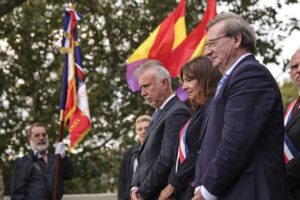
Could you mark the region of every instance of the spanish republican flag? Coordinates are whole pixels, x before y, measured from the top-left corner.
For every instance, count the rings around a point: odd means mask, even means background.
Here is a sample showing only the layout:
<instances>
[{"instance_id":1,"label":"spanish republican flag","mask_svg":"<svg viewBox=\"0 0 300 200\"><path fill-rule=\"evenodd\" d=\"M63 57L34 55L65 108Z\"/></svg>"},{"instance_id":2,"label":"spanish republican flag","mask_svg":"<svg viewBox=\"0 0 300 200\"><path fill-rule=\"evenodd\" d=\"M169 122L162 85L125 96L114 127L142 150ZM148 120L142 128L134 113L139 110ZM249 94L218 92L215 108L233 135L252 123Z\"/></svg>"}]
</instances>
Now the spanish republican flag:
<instances>
[{"instance_id":1,"label":"spanish republican flag","mask_svg":"<svg viewBox=\"0 0 300 200\"><path fill-rule=\"evenodd\" d=\"M171 55L173 50L178 47L178 46L186 37L185 14L185 0L181 0L176 9L155 29L146 40L142 43L130 57L127 61L126 76L127 82L131 90L134 92L139 90L139 86L136 78L133 72L144 62L148 59L153 59L158 60L165 66L166 66Z\"/></svg>"},{"instance_id":2,"label":"spanish republican flag","mask_svg":"<svg viewBox=\"0 0 300 200\"><path fill-rule=\"evenodd\" d=\"M208 22L216 16L216 4L215 0L208 0L207 7L201 22L196 27L179 46L173 51L172 55L169 60L168 64L166 65L172 77L175 77L179 74L181 67L196 57L197 57L204 54L204 49L206 40L206 36L207 32L205 27Z\"/></svg>"},{"instance_id":3,"label":"spanish republican flag","mask_svg":"<svg viewBox=\"0 0 300 200\"><path fill-rule=\"evenodd\" d=\"M85 77L83 73L83 67L80 52L79 43L77 39L76 27L77 21L81 19L81 15L75 12L72 8L70 9L66 8L66 12L64 18L64 35L62 43L61 53L65 54L64 72L60 105L60 109L64 110L63 115L65 126L69 129L70 135L70 148L73 149L83 138L87 134L91 128L91 124L88 100L85 83Z\"/></svg>"}]
</instances>

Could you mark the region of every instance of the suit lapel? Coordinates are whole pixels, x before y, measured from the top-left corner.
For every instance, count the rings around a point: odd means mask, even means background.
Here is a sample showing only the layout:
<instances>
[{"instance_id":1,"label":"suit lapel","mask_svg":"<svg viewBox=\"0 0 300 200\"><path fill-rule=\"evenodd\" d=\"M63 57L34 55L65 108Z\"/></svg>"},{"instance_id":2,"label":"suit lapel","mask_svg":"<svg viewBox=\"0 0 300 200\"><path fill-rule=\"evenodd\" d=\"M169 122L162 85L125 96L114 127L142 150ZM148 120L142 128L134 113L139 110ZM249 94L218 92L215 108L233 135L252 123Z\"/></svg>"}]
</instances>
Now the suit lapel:
<instances>
[{"instance_id":1,"label":"suit lapel","mask_svg":"<svg viewBox=\"0 0 300 200\"><path fill-rule=\"evenodd\" d=\"M141 152L146 143L148 139L151 134L152 130L158 125L156 124L159 124L166 115L168 111L178 99L177 96L174 96L173 98L169 100L169 101L164 107L161 111L161 112L157 117L157 119L153 122L151 122L150 126L146 133L145 134L144 141L141 147L140 152Z\"/></svg>"},{"instance_id":2,"label":"suit lapel","mask_svg":"<svg viewBox=\"0 0 300 200\"><path fill-rule=\"evenodd\" d=\"M300 116L300 109L298 109L298 110L295 117L291 118L287 123L285 129L287 132L291 126L295 123Z\"/></svg>"},{"instance_id":3,"label":"suit lapel","mask_svg":"<svg viewBox=\"0 0 300 200\"><path fill-rule=\"evenodd\" d=\"M214 99L212 99L207 109L207 114L205 115L203 123L201 127L201 132L199 140L199 144L201 145L201 143L205 134L208 122L211 114L212 106L214 103Z\"/></svg>"},{"instance_id":4,"label":"suit lapel","mask_svg":"<svg viewBox=\"0 0 300 200\"><path fill-rule=\"evenodd\" d=\"M216 96L216 98L217 98L223 95L223 93L227 90L225 89L230 81L230 80L235 73L239 68L240 67L243 65L245 64L243 63L250 62L257 62L254 56L254 55L250 54L252 55L248 55L241 60L239 62L228 76L219 92Z\"/></svg>"}]
</instances>

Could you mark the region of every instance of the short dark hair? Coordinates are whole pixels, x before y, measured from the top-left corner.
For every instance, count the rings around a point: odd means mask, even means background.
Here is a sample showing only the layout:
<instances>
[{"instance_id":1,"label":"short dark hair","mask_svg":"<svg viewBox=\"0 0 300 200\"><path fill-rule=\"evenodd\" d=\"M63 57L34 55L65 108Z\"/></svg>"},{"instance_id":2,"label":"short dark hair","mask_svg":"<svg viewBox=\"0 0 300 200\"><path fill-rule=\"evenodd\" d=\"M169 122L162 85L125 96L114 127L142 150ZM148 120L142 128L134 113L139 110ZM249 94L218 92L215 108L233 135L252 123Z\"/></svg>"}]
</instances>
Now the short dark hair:
<instances>
[{"instance_id":1,"label":"short dark hair","mask_svg":"<svg viewBox=\"0 0 300 200\"><path fill-rule=\"evenodd\" d=\"M217 68L212 67L212 63L210 59L204 56L200 56L191 61L182 67L180 71L180 77L182 81L183 79L183 75L184 75L191 79L195 79L198 81L200 89L201 94L198 94L198 99L197 97L196 102L191 102L192 104L203 105L206 101L210 97L214 96L216 89L217 86L222 75L221 74Z\"/></svg>"}]
</instances>

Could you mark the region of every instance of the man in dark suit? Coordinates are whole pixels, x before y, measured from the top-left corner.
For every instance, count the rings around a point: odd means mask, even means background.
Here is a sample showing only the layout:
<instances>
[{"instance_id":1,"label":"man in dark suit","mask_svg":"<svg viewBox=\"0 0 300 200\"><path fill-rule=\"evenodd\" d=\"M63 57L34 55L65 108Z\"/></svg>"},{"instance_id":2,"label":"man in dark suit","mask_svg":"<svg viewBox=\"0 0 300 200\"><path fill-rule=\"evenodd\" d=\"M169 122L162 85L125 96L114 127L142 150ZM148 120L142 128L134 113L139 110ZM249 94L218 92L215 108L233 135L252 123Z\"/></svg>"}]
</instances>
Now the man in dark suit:
<instances>
[{"instance_id":1,"label":"man in dark suit","mask_svg":"<svg viewBox=\"0 0 300 200\"><path fill-rule=\"evenodd\" d=\"M173 156L179 132L182 127L190 117L190 111L175 95L172 90L170 74L168 72L158 61L148 61L138 68L136 72L142 95L146 102L148 104L156 109L153 115L153 119L149 128L145 134L144 142L141 147L138 157L139 166L134 176L132 184L131 195L131 200L141 199L150 200L158 198L160 192L167 184L169 175L171 171L173 160Z\"/></svg>"},{"instance_id":2,"label":"man in dark suit","mask_svg":"<svg viewBox=\"0 0 300 200\"><path fill-rule=\"evenodd\" d=\"M135 132L138 138L138 145L132 147L127 150L124 155L122 161L120 168L118 183L118 200L129 200L131 199L130 194L130 189L132 178L133 175L136 170L138 163L137 158L140 147L143 142L144 138L144 135L147 129L148 129L151 122L151 117L147 115L141 115L136 119L135 124Z\"/></svg>"},{"instance_id":3,"label":"man in dark suit","mask_svg":"<svg viewBox=\"0 0 300 200\"><path fill-rule=\"evenodd\" d=\"M289 190L292 199L296 200L300 200L300 153L299 154L300 148L300 113L299 109L300 101L299 95L298 98L291 102L287 109L285 113L285 143L284 147L285 153L285 158L287 171ZM296 87L300 89L300 48L294 54L291 59L290 64L290 76Z\"/></svg>"},{"instance_id":4,"label":"man in dark suit","mask_svg":"<svg viewBox=\"0 0 300 200\"><path fill-rule=\"evenodd\" d=\"M223 75L218 86L214 99L209 108L209 113L204 122L203 135L197 158L195 181L195 195L192 200L212 200L216 199L243 200L287 200L285 169L283 158L283 135L284 131L283 118L283 107L280 92L276 82L268 70L255 59L254 54L256 46L256 41L254 32L250 25L241 17L232 13L226 13L216 16L207 26L207 32L206 55L213 61L213 67L218 68Z\"/></svg>"}]
</instances>

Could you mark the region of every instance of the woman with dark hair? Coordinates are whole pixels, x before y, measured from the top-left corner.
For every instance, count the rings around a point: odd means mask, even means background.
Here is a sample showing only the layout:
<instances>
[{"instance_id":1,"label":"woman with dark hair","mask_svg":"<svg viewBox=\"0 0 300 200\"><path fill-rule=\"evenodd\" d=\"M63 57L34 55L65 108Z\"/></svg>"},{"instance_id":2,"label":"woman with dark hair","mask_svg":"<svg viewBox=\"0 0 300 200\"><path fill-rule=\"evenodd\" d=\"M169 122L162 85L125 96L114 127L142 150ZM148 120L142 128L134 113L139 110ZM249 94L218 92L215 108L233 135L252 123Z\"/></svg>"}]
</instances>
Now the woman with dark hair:
<instances>
[{"instance_id":1,"label":"woman with dark hair","mask_svg":"<svg viewBox=\"0 0 300 200\"><path fill-rule=\"evenodd\" d=\"M194 190L191 183L194 180L197 152L200 142L200 136L202 123L206 114L210 102L214 95L221 76L220 72L216 69L212 67L211 61L206 57L201 56L195 59L183 66L180 72L180 77L183 84L183 88L187 93L189 102L193 110L193 115L180 131L178 141L176 154L174 157L173 167L169 179L168 185L161 191L159 200L167 200L171 199L184 200L191 199L194 195Z\"/></svg>"}]
</instances>

